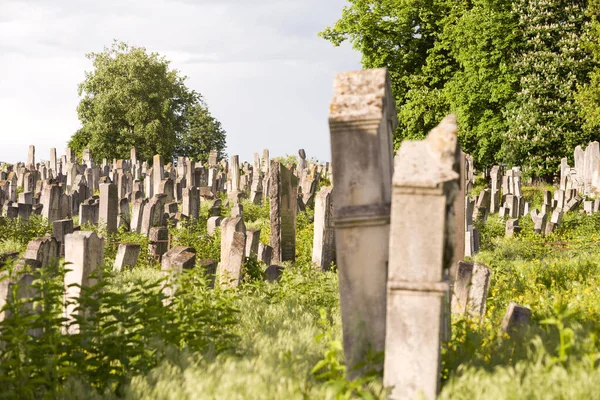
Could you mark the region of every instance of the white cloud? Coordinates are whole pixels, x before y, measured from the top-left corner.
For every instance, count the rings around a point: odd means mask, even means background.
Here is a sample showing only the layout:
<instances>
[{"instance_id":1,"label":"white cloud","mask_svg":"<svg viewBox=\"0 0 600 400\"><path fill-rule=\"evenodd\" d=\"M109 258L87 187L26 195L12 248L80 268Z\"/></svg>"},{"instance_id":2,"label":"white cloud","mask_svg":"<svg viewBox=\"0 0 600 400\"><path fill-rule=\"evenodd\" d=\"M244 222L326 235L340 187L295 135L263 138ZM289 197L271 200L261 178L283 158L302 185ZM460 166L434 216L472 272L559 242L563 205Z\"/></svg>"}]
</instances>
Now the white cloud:
<instances>
[{"instance_id":1,"label":"white cloud","mask_svg":"<svg viewBox=\"0 0 600 400\"><path fill-rule=\"evenodd\" d=\"M48 1L36 0L0 0L0 150L0 160L10 161L25 160L29 143L36 145L38 158L46 159L50 146L63 150L69 137L79 126L76 113L78 85L91 66L84 54L101 50L116 38L161 54L172 60L172 65L190 78L187 84L204 95L212 112L223 124L228 133L228 154L240 154L242 159L251 160L253 152L268 147L275 156L295 152L303 146L309 157L328 159L330 154L327 114L334 73L359 68L360 55L347 47L337 48L317 37L317 33L338 18L346 1L341 0L171 0Z\"/></svg>"}]
</instances>

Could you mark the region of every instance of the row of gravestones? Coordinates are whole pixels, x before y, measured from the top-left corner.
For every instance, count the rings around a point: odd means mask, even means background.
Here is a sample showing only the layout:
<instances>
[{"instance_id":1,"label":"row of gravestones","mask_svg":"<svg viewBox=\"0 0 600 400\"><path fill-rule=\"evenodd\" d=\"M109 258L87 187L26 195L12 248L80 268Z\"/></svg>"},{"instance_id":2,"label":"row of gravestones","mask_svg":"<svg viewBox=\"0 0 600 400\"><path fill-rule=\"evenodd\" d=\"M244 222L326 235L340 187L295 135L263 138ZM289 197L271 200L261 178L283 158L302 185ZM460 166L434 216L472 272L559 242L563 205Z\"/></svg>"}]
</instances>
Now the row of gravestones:
<instances>
[{"instance_id":1,"label":"row of gravestones","mask_svg":"<svg viewBox=\"0 0 600 400\"><path fill-rule=\"evenodd\" d=\"M330 105L329 123L334 170L333 215L336 242L344 352L350 379L366 372L364 361L372 354L384 352L383 369L385 386L391 388L391 399L436 398L440 380L441 340L450 338L451 311L480 317L484 314L490 275L489 270L483 266L455 262L457 257L461 258L466 245L463 241L468 233L466 195L472 182L472 162L458 149L455 116L448 116L422 141L404 141L394 158L391 137L397 125L397 116L388 74L385 68L338 74L334 81L334 95ZM509 333L528 323L532 311L511 302L502 326ZM509 191L507 182L507 196L516 194Z\"/></svg>"},{"instance_id":2,"label":"row of gravestones","mask_svg":"<svg viewBox=\"0 0 600 400\"><path fill-rule=\"evenodd\" d=\"M548 190L544 191L543 202L541 210L530 210L529 204L525 201L521 191L521 175L520 168L515 167L502 174L502 167L494 166L491 170L490 188L482 190L479 195L471 198L467 197L465 204L466 209L465 213L466 221L465 256L470 257L479 251L479 235L472 222L478 220L485 224L489 215L497 212L500 217L508 217L505 228L505 235L509 237L520 231L519 220L522 216L530 215L534 224L534 233L543 235L552 233L560 224L565 213L576 209L583 202L584 212L590 215L600 210L600 199L584 201L576 188L563 189L559 188L553 192Z\"/></svg>"},{"instance_id":3,"label":"row of gravestones","mask_svg":"<svg viewBox=\"0 0 600 400\"><path fill-rule=\"evenodd\" d=\"M110 165L104 160L101 166L94 165L90 150L84 150L81 166L70 150L57 161L55 149L51 149L51 161L35 164L35 146L30 146L27 164L19 163L15 166L6 165L0 173L0 205L3 209L3 214L11 218L17 217L26 218L33 213L41 214L51 221L79 214L82 222L96 223L103 218L110 233L120 225L121 220L114 224L115 218L102 212L99 197L92 194L101 189L102 182L115 184L119 211L123 210L127 213L128 203L146 200L151 202L155 194L165 194L167 203L193 201L198 197L198 193L190 193L186 189L197 188L201 198L212 199L219 192L227 192L231 200L237 202L240 197L250 197L255 204L262 203L263 187L269 193L269 150L264 150L262 160L256 152L253 166L245 162L240 167L239 156L231 156L231 164L224 160L217 164L217 151L211 151L207 166L198 166L192 161L180 156L176 168L168 163L165 167L161 156L155 155L151 169L145 162L140 164L135 155L135 149L131 150L131 160L116 160ZM328 162L324 165L306 162L306 153L300 149L300 163L292 168L294 175L299 179L297 205L302 212L306 205L313 204L320 176L331 177L331 169ZM110 196L112 200L115 188L110 188ZM189 208L195 209L193 202ZM116 209L112 203L110 210ZM17 196L19 190L23 191Z\"/></svg>"},{"instance_id":4,"label":"row of gravestones","mask_svg":"<svg viewBox=\"0 0 600 400\"><path fill-rule=\"evenodd\" d=\"M212 203L211 216L208 221L210 235L218 225L221 229L221 263L211 260L195 260L195 250L188 248L169 248L170 237L166 222L177 210L176 203L167 203L168 195L164 193L155 194L151 200L139 198L132 204L131 229L149 235L149 254L162 262L163 268L167 274L199 265L212 280L216 276L220 286L237 286L242 278L242 267L245 257L255 256L267 265L266 279L277 280L282 271L281 262L294 260L296 234L295 230L298 195L298 179L290 170L278 162L272 161L269 169L270 193L271 247L259 243L260 229L246 229L243 219L243 205L233 203L231 218L221 219L221 200L216 200ZM27 287L27 281L20 279L25 275L30 276L24 267L37 268L45 267L54 260L61 256L74 265L75 276L70 272L64 280L67 286L75 280L85 286L94 270L102 261L103 239L90 232L81 232L79 226L73 226L73 219L53 220L53 234L32 241L28 244L24 259L17 260L16 275L7 281L0 294L1 302L10 301L10 285L20 282ZM331 187L323 187L316 197L315 203L313 260L315 268L324 270L329 268L335 257L335 243L332 225ZM114 230L118 215L122 220L125 213L122 206L128 199L124 198L119 202L115 185L111 183L99 183L100 195L91 199L98 207L98 222L107 226L108 231ZM113 269L134 268L142 248L136 244L119 243ZM197 187L184 188L183 209L192 218L197 218L200 201ZM71 255L86 253L97 255L97 259L78 258ZM51 185L52 193L60 194L61 185ZM65 313L72 317L72 311L67 308ZM77 297L78 293L69 293L69 297ZM84 206L82 213L87 212Z\"/></svg>"}]
</instances>

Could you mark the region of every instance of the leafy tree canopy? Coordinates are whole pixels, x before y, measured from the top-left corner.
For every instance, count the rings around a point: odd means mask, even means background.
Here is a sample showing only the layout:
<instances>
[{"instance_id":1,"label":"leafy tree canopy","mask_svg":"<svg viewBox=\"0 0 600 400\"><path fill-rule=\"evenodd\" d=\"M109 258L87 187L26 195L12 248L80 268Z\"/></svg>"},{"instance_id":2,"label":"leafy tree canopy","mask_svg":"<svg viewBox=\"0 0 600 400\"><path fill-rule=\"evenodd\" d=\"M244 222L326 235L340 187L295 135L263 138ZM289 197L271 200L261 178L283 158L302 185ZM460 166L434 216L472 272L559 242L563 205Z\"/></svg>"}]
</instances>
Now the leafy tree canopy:
<instances>
[{"instance_id":1,"label":"leafy tree canopy","mask_svg":"<svg viewBox=\"0 0 600 400\"><path fill-rule=\"evenodd\" d=\"M200 94L184 86L186 77L180 75L178 71L170 68L170 62L156 53L147 53L145 48L132 46L117 41L100 53L91 53L86 56L93 61L94 71L86 72L85 79L79 86L80 103L77 110L82 126L71 138L68 146L79 152L86 148L90 148L95 159L115 159L128 158L131 147L135 147L139 160L150 160L156 153L168 160L176 155L187 156L198 160L207 158L209 150L214 147L222 153L225 148L225 132L218 121L211 117L207 107ZM211 122L199 122L204 118ZM203 143L191 143L200 139Z\"/></svg>"},{"instance_id":2,"label":"leafy tree canopy","mask_svg":"<svg viewBox=\"0 0 600 400\"><path fill-rule=\"evenodd\" d=\"M600 82L600 74L585 48L585 38L589 38L591 12L586 13L587 1L579 0L350 0L339 20L331 27L327 28L319 35L337 45L348 39L361 54L364 68L385 67L389 69L398 112L399 126L395 136L396 146L404 139L420 139L449 112L457 114L459 125L459 139L465 151L473 155L479 168L502 162L523 166L529 173L547 177L557 171L561 156L572 156L573 149L577 144L585 145L591 136L589 131L582 127L581 104L587 99L589 107L587 126L600 125L600 85L586 85L589 80ZM588 90L588 95L578 97L578 86ZM587 45L592 50L598 44L598 35ZM594 25L596 34L600 29Z\"/></svg>"}]
</instances>

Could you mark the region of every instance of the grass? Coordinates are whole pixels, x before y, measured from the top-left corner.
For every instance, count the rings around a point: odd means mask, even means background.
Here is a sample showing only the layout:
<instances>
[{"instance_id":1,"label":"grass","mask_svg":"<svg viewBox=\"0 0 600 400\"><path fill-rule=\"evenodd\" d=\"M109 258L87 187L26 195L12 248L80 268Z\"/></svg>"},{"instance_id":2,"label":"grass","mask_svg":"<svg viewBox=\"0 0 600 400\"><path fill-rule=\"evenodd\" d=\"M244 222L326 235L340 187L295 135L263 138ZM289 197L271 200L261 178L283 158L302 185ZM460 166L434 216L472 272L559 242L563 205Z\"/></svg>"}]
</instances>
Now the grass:
<instances>
[{"instance_id":1,"label":"grass","mask_svg":"<svg viewBox=\"0 0 600 400\"><path fill-rule=\"evenodd\" d=\"M297 216L297 263L287 265L280 283L266 283L251 272L238 290L209 290L200 270L181 275L176 303L168 307L162 305L159 289L161 277L158 264L142 257L138 268L115 275L107 271L103 286L93 289L83 305L101 316L86 328L87 337L68 338L57 333L39 338L27 337L27 330L35 322L26 312L4 324L0 352L0 380L5 387L0 397L25 398L47 398L264 399L373 399L386 397L378 373L356 381L345 380L337 276L335 272L317 272L311 268L312 230L310 213ZM493 272L486 314L480 325L454 316L452 340L443 346L441 399L600 399L596 386L600 379L600 214L589 216L576 212L567 213L559 230L545 238L533 233L531 217L521 217L522 232L512 238L504 238L504 221L491 214L485 226L479 226L482 236L482 251L473 258L489 266ZM199 258L218 258L219 239L206 236L207 207L203 207L201 220L174 231L175 243L195 246ZM499 328L508 304L513 301L533 309L532 326L523 336L509 339ZM268 241L268 205L256 206L244 203L246 227L257 227ZM29 234L20 233L14 228L1 230L0 246L21 249L28 235L45 231L43 221L29 228ZM50 309L59 304L60 284L56 284L61 272L49 273L38 281L57 291L54 304L48 295L49 308L37 322L59 322ZM131 241L147 245L142 236L120 232L110 241ZM535 203L541 188L525 188L524 193ZM112 265L115 249L106 247L105 265ZM248 260L247 269L257 267Z\"/></svg>"}]
</instances>

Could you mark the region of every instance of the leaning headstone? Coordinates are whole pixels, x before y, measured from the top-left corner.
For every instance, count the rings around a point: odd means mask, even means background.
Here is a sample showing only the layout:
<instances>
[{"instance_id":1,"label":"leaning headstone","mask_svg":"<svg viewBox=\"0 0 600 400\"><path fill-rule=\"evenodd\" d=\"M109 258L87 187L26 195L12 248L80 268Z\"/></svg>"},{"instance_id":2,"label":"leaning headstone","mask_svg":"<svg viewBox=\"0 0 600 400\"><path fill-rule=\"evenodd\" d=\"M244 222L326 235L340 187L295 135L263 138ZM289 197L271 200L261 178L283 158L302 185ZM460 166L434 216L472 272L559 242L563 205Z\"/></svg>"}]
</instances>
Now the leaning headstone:
<instances>
[{"instance_id":1,"label":"leaning headstone","mask_svg":"<svg viewBox=\"0 0 600 400\"><path fill-rule=\"evenodd\" d=\"M65 307L65 314L68 326L67 333L77 333L79 329L78 325L73 323L72 319L76 313L82 312L78 307L78 300L81 293L81 288L94 285L98 282L95 277L92 277L92 273L101 268L103 261L104 239L98 236L95 232L85 231L77 231L71 234L65 236L65 261L70 264L67 265L68 270L64 277L66 306Z\"/></svg>"},{"instance_id":2,"label":"leaning headstone","mask_svg":"<svg viewBox=\"0 0 600 400\"><path fill-rule=\"evenodd\" d=\"M501 327L502 331L512 335L516 333L522 332L529 324L532 314L531 310L525 307L513 302L511 302L503 319Z\"/></svg>"},{"instance_id":3,"label":"leaning headstone","mask_svg":"<svg viewBox=\"0 0 600 400\"><path fill-rule=\"evenodd\" d=\"M246 241L245 256L247 257L258 256L258 250L260 239L261 229L246 229Z\"/></svg>"},{"instance_id":4,"label":"leaning headstone","mask_svg":"<svg viewBox=\"0 0 600 400\"><path fill-rule=\"evenodd\" d=\"M537 234L545 234L546 225L547 221L547 214L540 212L536 209L530 212L531 217L534 223L534 232Z\"/></svg>"},{"instance_id":5,"label":"leaning headstone","mask_svg":"<svg viewBox=\"0 0 600 400\"><path fill-rule=\"evenodd\" d=\"M389 213L393 164L392 134L397 126L397 116L388 74L385 68L338 74L334 81L334 94L330 104L329 121L334 179L336 188L333 193L334 221L336 241L343 334L344 352L350 379L363 373L356 368L371 352L376 353L384 351L385 345L386 295L386 274L388 261L389 233ZM272 261L277 264L280 260L277 254Z\"/></svg>"},{"instance_id":6,"label":"leaning headstone","mask_svg":"<svg viewBox=\"0 0 600 400\"><path fill-rule=\"evenodd\" d=\"M219 270L219 281L221 286L228 287L237 287L241 281L242 277L242 268L244 260L245 247L246 243L246 230L243 219L240 217L225 218L221 224L221 258Z\"/></svg>"},{"instance_id":7,"label":"leaning headstone","mask_svg":"<svg viewBox=\"0 0 600 400\"><path fill-rule=\"evenodd\" d=\"M298 180L290 170L277 161L272 161L270 168L270 190L269 194L270 200L270 244L273 249L273 262L278 263L295 260L296 236L296 223Z\"/></svg>"},{"instance_id":8,"label":"leaning headstone","mask_svg":"<svg viewBox=\"0 0 600 400\"><path fill-rule=\"evenodd\" d=\"M163 287L163 292L167 298L166 302L177 291L177 285L173 282L177 275L181 274L184 270L188 270L194 268L196 261L196 253L194 249L190 247L180 246L176 246L163 255L161 263L161 270L166 277L167 275L167 284Z\"/></svg>"},{"instance_id":9,"label":"leaning headstone","mask_svg":"<svg viewBox=\"0 0 600 400\"><path fill-rule=\"evenodd\" d=\"M323 187L317 194L315 202L314 227L313 243L312 262L313 266L320 270L329 270L331 264L335 259L335 233L333 223L333 205L331 199L332 188L330 187Z\"/></svg>"},{"instance_id":10,"label":"leaning headstone","mask_svg":"<svg viewBox=\"0 0 600 400\"><path fill-rule=\"evenodd\" d=\"M472 318L481 319L485 314L487 297L489 289L491 270L484 265L479 263L472 263L460 262L457 270L457 274L454 281L452 301L452 314L465 314Z\"/></svg>"},{"instance_id":11,"label":"leaning headstone","mask_svg":"<svg viewBox=\"0 0 600 400\"><path fill-rule=\"evenodd\" d=\"M113 268L116 271L121 271L125 268L134 268L136 264L142 247L138 244L130 243L121 243L118 248Z\"/></svg>"},{"instance_id":12,"label":"leaning headstone","mask_svg":"<svg viewBox=\"0 0 600 400\"><path fill-rule=\"evenodd\" d=\"M395 159L393 187L387 292L387 311L384 376L384 386L392 388L390 399L412 399L421 396L428 399L435 399L440 385L441 338L448 333L450 325L448 303L449 288L446 281L455 248L454 214L452 210L455 196L460 187L460 155L457 138L456 116L450 114L422 141L403 141Z\"/></svg>"}]
</instances>

